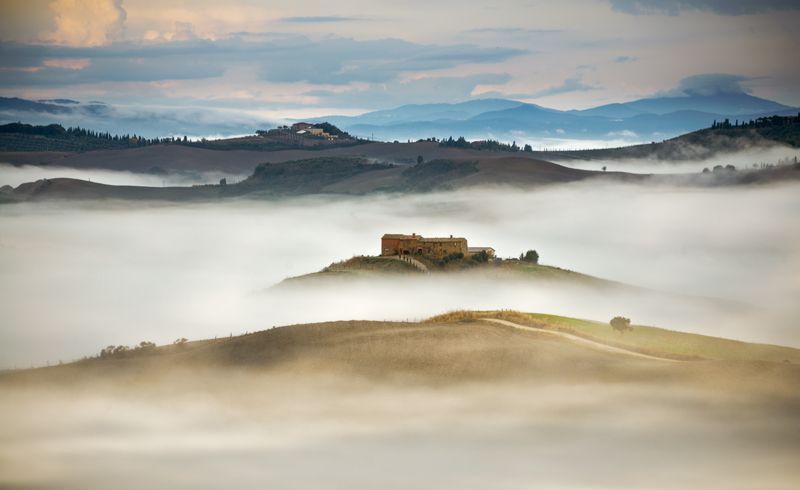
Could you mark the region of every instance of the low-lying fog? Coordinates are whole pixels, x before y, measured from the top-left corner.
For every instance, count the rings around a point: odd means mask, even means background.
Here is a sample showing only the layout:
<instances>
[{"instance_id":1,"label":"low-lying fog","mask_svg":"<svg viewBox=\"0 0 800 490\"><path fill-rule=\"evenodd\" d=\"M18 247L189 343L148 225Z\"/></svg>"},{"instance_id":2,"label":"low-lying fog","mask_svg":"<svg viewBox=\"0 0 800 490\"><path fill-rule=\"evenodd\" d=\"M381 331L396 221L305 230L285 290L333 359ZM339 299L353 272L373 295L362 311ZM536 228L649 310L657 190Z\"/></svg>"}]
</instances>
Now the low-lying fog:
<instances>
[{"instance_id":1,"label":"low-lying fog","mask_svg":"<svg viewBox=\"0 0 800 490\"><path fill-rule=\"evenodd\" d=\"M244 179L246 175L238 175L224 174L220 172L199 172L150 174L98 169L80 169L51 166L24 165L18 166L0 163L0 187L7 185L14 187L24 183L46 178L72 178L112 185L146 186L150 187L173 186L185 186L200 184L218 183L221 178L227 178L228 182Z\"/></svg>"},{"instance_id":2,"label":"low-lying fog","mask_svg":"<svg viewBox=\"0 0 800 490\"><path fill-rule=\"evenodd\" d=\"M469 388L403 388L392 385L356 386L334 382L318 383L265 379L247 380L229 373L224 380L204 372L201 378L190 377L189 383L205 384L196 392L175 386L147 390L136 384L110 392L94 387L0 392L0 419L5 423L0 451L0 486L7 488L122 489L163 488L212 489L224 488L251 489L380 489L439 488L487 489L750 488L793 489L800 477L796 415L789 404L693 391L672 385L644 386L634 383L529 386L497 383ZM212 386L227 384L230 389L208 388L208 380Z\"/></svg>"},{"instance_id":3,"label":"low-lying fog","mask_svg":"<svg viewBox=\"0 0 800 490\"><path fill-rule=\"evenodd\" d=\"M800 160L800 152L793 148L776 146L769 149L761 148L729 154L722 154L702 160L668 161L649 159L610 160L553 160L557 163L566 166L587 170L600 171L604 169L610 172L624 172L646 174L698 173L706 168L711 169L717 165L733 165L739 170L759 168L763 165L774 165L780 162L796 162L795 158Z\"/></svg>"},{"instance_id":4,"label":"low-lying fog","mask_svg":"<svg viewBox=\"0 0 800 490\"><path fill-rule=\"evenodd\" d=\"M120 203L51 203L3 205L0 215L0 365L24 367L92 355L108 344L135 344L144 339L166 344L179 337L196 339L264 329L275 325L337 319L417 319L456 308L515 309L556 313L606 321L617 313L632 317L633 322L750 340L800 346L800 225L800 186L709 189L588 183L531 190L491 189L411 196L317 197L274 202L242 201L202 205L152 205ZM552 286L451 278L408 283L329 285L290 292L267 289L286 277L316 271L334 261L361 254L378 255L380 235L387 232L466 236L472 245L492 245L502 257L516 256L528 249L537 249L542 263L667 292L715 297L752 304L762 308L743 317L737 308L697 307L640 296L608 295Z\"/></svg>"}]
</instances>

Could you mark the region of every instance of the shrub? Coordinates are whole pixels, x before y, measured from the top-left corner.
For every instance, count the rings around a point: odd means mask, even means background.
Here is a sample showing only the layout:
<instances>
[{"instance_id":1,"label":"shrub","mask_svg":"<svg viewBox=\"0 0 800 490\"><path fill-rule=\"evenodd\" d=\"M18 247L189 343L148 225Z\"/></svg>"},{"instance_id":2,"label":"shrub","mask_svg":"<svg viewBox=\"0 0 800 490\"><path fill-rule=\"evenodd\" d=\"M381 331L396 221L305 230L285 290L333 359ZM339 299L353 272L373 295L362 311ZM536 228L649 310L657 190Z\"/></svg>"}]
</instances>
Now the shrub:
<instances>
[{"instance_id":1,"label":"shrub","mask_svg":"<svg viewBox=\"0 0 800 490\"><path fill-rule=\"evenodd\" d=\"M110 345L100 351L100 358L104 359L112 357L116 357L130 350L130 348L126 346L122 345L116 346Z\"/></svg>"},{"instance_id":2,"label":"shrub","mask_svg":"<svg viewBox=\"0 0 800 490\"><path fill-rule=\"evenodd\" d=\"M444 257L436 262L439 266L444 266L451 262L461 260L464 258L464 254L460 252L455 252L457 253L452 253Z\"/></svg>"},{"instance_id":3,"label":"shrub","mask_svg":"<svg viewBox=\"0 0 800 490\"><path fill-rule=\"evenodd\" d=\"M472 255L471 259L476 262L485 263L489 261L489 255L485 250L481 250L481 251L473 255Z\"/></svg>"}]
</instances>

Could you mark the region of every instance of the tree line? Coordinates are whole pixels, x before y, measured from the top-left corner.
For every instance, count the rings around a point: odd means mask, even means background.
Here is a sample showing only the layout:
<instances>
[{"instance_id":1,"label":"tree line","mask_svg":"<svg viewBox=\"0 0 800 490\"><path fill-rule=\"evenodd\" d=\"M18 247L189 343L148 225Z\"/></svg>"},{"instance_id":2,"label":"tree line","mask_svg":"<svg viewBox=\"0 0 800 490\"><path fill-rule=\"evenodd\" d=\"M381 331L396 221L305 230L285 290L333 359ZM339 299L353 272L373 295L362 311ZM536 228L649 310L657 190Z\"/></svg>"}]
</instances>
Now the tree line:
<instances>
[{"instance_id":1,"label":"tree line","mask_svg":"<svg viewBox=\"0 0 800 490\"><path fill-rule=\"evenodd\" d=\"M496 140L489 139L489 140L468 141L462 135L455 140L452 136L446 139L442 139L439 143L439 147L448 147L463 148L481 150L500 151L517 152L521 151L526 152L533 152L532 145L526 144L522 147L518 146L515 141L512 144L502 143Z\"/></svg>"},{"instance_id":2,"label":"tree line","mask_svg":"<svg viewBox=\"0 0 800 490\"><path fill-rule=\"evenodd\" d=\"M124 143L130 146L142 146L171 143L189 143L187 136L179 137L147 138L134 134L117 135L106 132L95 131L79 127L71 127L65 128L58 124L51 124L43 126L26 124L17 122L4 125L0 125L0 133L33 135L42 136L49 138L73 140L98 140L102 141Z\"/></svg>"},{"instance_id":3,"label":"tree line","mask_svg":"<svg viewBox=\"0 0 800 490\"><path fill-rule=\"evenodd\" d=\"M723 129L746 128L769 128L774 127L787 126L800 123L800 113L796 116L771 116L761 117L747 121L743 121L735 120L732 124L728 118L721 121L714 120L710 129Z\"/></svg>"}]
</instances>

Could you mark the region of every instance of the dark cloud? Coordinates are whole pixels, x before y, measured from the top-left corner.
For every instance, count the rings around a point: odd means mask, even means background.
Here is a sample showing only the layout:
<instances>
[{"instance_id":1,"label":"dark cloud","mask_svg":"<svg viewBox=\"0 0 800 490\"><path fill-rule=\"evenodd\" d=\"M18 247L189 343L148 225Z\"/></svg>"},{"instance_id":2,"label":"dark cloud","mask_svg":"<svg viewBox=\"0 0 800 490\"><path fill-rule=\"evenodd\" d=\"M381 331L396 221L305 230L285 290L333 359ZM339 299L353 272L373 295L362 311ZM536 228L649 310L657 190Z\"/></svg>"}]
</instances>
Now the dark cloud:
<instances>
[{"instance_id":1,"label":"dark cloud","mask_svg":"<svg viewBox=\"0 0 800 490\"><path fill-rule=\"evenodd\" d=\"M57 85L111 81L151 81L175 79L202 79L222 76L231 66L254 65L261 80L286 83L305 82L317 84L347 84L353 82L384 83L397 79L402 73L445 69L468 64L489 64L503 61L527 53L523 50L504 48L486 48L473 45L423 45L395 39L361 41L345 38L330 38L314 40L301 36L289 36L247 42L238 37L217 41L198 40L153 44L114 44L102 47L78 48L61 46L0 43L0 70L4 71L0 86ZM46 66L45 60L88 60L81 69L69 69L62 66Z\"/></svg>"},{"instance_id":2,"label":"dark cloud","mask_svg":"<svg viewBox=\"0 0 800 490\"><path fill-rule=\"evenodd\" d=\"M627 63L635 61L639 58L631 56L618 56L612 60L616 63Z\"/></svg>"},{"instance_id":3,"label":"dark cloud","mask_svg":"<svg viewBox=\"0 0 800 490\"><path fill-rule=\"evenodd\" d=\"M635 15L658 14L678 15L684 11L693 10L710 11L722 15L743 15L761 13L776 10L800 10L800 3L796 0L610 0L611 5L614 10Z\"/></svg>"},{"instance_id":4,"label":"dark cloud","mask_svg":"<svg viewBox=\"0 0 800 490\"><path fill-rule=\"evenodd\" d=\"M727 74L718 74L701 74L688 77L681 80L678 86L673 92L677 95L699 95L703 96L727 94L735 94L748 93L748 90L742 86L742 82L750 80L749 78L737 75Z\"/></svg>"}]
</instances>

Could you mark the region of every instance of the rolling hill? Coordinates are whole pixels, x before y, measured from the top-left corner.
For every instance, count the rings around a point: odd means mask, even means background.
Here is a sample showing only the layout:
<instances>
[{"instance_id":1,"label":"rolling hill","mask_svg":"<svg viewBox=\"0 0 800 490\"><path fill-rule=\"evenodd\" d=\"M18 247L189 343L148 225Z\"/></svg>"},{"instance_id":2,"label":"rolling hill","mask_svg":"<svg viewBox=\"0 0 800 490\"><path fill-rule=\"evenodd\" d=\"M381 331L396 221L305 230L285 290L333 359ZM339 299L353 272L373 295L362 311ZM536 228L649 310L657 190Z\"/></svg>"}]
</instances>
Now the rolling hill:
<instances>
[{"instance_id":1,"label":"rolling hill","mask_svg":"<svg viewBox=\"0 0 800 490\"><path fill-rule=\"evenodd\" d=\"M419 323L348 321L286 326L244 335L130 349L57 366L0 373L0 424L6 444L0 446L0 487L141 488L169 484L180 488L269 487L317 488L339 480L365 488L382 487L389 473L395 488L421 488L434 479L442 489L475 482L475 471L454 475L453 467L479 466L481 482L488 487L512 474L516 481L553 481L597 487L574 473L579 460L613 470L601 474L604 487L648 486L658 474L660 488L678 488L684 483L714 483L727 487L790 488L797 479L797 414L800 350L750 344L635 325L634 331L615 335L607 324L569 318L507 312L455 312ZM355 466L361 469L357 480L347 477ZM633 349L644 349L661 357L640 355ZM731 468L731 460L744 465L744 471ZM393 474L399 466L414 469ZM769 467L768 474L750 470Z\"/></svg>"},{"instance_id":2,"label":"rolling hill","mask_svg":"<svg viewBox=\"0 0 800 490\"><path fill-rule=\"evenodd\" d=\"M246 369L256 372L310 376L335 374L389 381L436 383L460 383L498 379L541 379L544 375L563 381L580 378L584 381L604 382L609 375L618 379L661 381L665 369L686 381L703 385L723 381L736 386L758 380L741 377L758 363L758 370L789 376L786 380L800 378L800 349L742 342L635 325L631 333L620 334L605 323L547 315L500 311L488 312L451 312L418 323L350 321L288 326L239 336L186 342L161 347L147 346L123 350L55 367L13 371L0 375L0 388L19 383L61 382L78 383L105 378L106 382L137 379L143 381L157 373L215 370ZM586 343L553 333L566 333L590 341ZM637 359L636 352L652 356L655 360ZM658 360L687 361L682 363L663 363ZM502 319L505 325L485 320ZM605 345L619 350L606 350Z\"/></svg>"},{"instance_id":3,"label":"rolling hill","mask_svg":"<svg viewBox=\"0 0 800 490\"><path fill-rule=\"evenodd\" d=\"M312 194L335 194L358 195L373 193L413 193L450 190L488 186L508 186L524 188L581 181L587 179L620 182L643 182L703 186L751 185L800 179L800 166L796 165L734 171L717 171L698 174L674 174L658 175L582 170L528 157L512 156L507 152L495 152L486 158L434 160L415 165L398 165L391 163L371 163L368 159L349 157L322 157L278 163L260 163L249 177L239 182L175 187L117 186L70 178L53 178L24 183L14 188L7 186L0 187L0 203L49 200L77 200L110 199L141 201L204 201L237 198L265 198L269 199ZM607 153L599 151L592 156L603 158Z\"/></svg>"},{"instance_id":4,"label":"rolling hill","mask_svg":"<svg viewBox=\"0 0 800 490\"><path fill-rule=\"evenodd\" d=\"M565 269L512 259L500 259L487 262L480 262L466 258L450 258L446 261L439 261L419 256L416 259L424 263L432 275L450 275L510 280L535 280L566 282L599 288L636 288L612 281L606 280ZM275 287L298 286L306 286L315 282L353 278L358 279L378 278L402 275L425 279L419 269L406 262L383 256L357 256L349 259L333 263L317 272L289 278L280 283Z\"/></svg>"},{"instance_id":5,"label":"rolling hill","mask_svg":"<svg viewBox=\"0 0 800 490\"><path fill-rule=\"evenodd\" d=\"M278 163L259 164L249 178L235 184L201 185L190 187L152 187L114 186L67 178L44 179L20 185L14 189L4 188L0 194L0 199L7 202L33 200L62 199L106 199L179 201L190 200L209 200L240 197L269 198L311 194L362 194L376 192L422 192L460 188L491 184L505 184L525 187L575 181L592 177L615 178L624 174L578 170L539 160L509 158L477 160L434 160L415 165L399 165L370 162L364 158L341 157L322 157Z\"/></svg>"},{"instance_id":6,"label":"rolling hill","mask_svg":"<svg viewBox=\"0 0 800 490\"><path fill-rule=\"evenodd\" d=\"M520 151L519 147L488 145L484 148L436 141L420 141L408 143L381 143L360 141L353 145L330 145L314 149L266 147L251 142L263 143L262 138L253 137L214 141L203 145L174 143L88 151L0 151L0 162L15 165L30 165L87 169L101 169L156 174L201 174L205 172L227 175L230 180L249 175L257 165L264 163L278 164L293 161L332 158L357 158L401 166L415 164L421 156L426 161L441 160L479 162L481 172L470 179L481 180L494 172L488 181L504 181L498 175L504 171L511 177L520 177L525 181L548 180L545 176L546 161L652 159L667 162L708 159L742 151L800 146L800 124L796 116L759 118L756 125L736 126L732 120L730 127L710 127L659 142L606 149L558 151ZM30 148L48 148L52 139L54 148L66 141L57 136L48 136L48 127L39 127L44 133L33 135L5 133L10 139L20 138L31 144ZM553 181L574 179L578 174L550 166ZM509 111L540 112L544 109L520 106ZM512 169L516 166L537 170L533 176ZM662 116L642 115L636 117L643 120ZM104 137L99 140L104 146L110 142ZM124 145L128 143L111 140L110 143ZM398 184L391 178L387 179L392 182L384 187Z\"/></svg>"},{"instance_id":7,"label":"rolling hill","mask_svg":"<svg viewBox=\"0 0 800 490\"><path fill-rule=\"evenodd\" d=\"M629 159L649 159L665 161L700 160L723 154L755 149L767 149L776 145L800 149L800 116L795 115L763 118L754 120L752 125L731 125L727 127L714 127L706 128L656 143L605 149L552 152L546 155L556 159L568 159L572 158L581 160L604 159L624 160Z\"/></svg>"}]
</instances>

